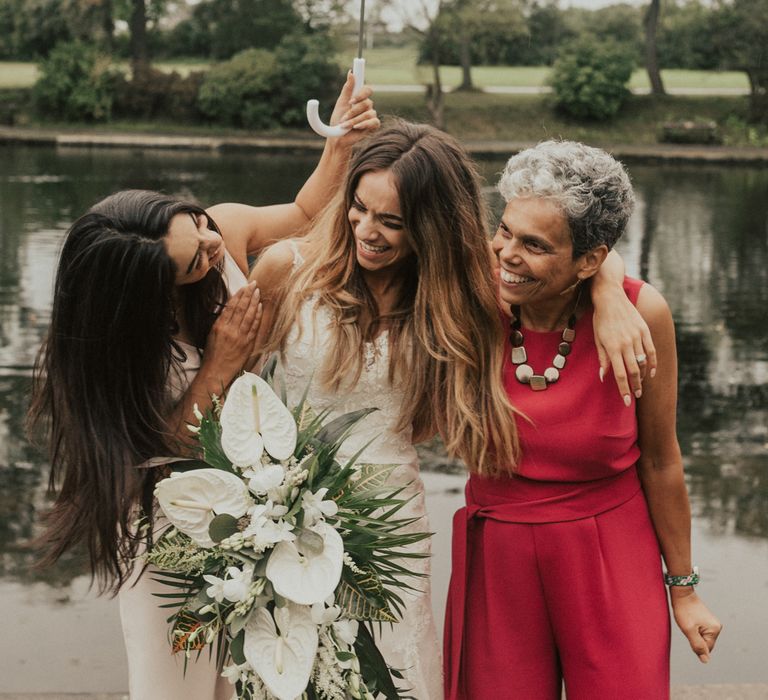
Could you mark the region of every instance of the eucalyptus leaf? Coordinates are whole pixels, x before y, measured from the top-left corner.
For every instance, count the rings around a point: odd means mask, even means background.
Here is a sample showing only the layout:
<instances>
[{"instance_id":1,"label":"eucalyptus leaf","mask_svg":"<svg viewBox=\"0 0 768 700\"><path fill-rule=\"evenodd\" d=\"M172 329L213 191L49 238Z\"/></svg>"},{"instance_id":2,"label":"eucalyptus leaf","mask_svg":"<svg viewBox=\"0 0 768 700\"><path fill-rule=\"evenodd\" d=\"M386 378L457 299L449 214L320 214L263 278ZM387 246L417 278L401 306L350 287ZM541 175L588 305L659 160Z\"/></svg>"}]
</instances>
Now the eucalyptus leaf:
<instances>
[{"instance_id":1,"label":"eucalyptus leaf","mask_svg":"<svg viewBox=\"0 0 768 700\"><path fill-rule=\"evenodd\" d=\"M247 662L244 654L244 649L245 633L243 629L234 636L230 642L230 654L233 662L239 666Z\"/></svg>"},{"instance_id":2,"label":"eucalyptus leaf","mask_svg":"<svg viewBox=\"0 0 768 700\"><path fill-rule=\"evenodd\" d=\"M238 532L237 519L231 515L224 513L214 516L209 526L209 536L216 544Z\"/></svg>"}]
</instances>

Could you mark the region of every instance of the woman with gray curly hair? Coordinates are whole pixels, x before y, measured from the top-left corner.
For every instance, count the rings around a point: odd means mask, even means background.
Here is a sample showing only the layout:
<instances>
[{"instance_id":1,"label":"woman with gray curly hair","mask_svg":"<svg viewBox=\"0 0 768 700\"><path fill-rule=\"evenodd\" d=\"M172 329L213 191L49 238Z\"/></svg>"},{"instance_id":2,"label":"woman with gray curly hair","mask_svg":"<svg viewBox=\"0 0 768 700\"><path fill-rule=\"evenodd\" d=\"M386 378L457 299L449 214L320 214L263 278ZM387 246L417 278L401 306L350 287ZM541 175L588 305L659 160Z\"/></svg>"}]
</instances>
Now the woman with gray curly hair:
<instances>
[{"instance_id":1,"label":"woman with gray curly hair","mask_svg":"<svg viewBox=\"0 0 768 700\"><path fill-rule=\"evenodd\" d=\"M488 464L472 472L466 490L467 504L454 518L453 567L446 624L446 695L448 699L559 700L564 681L569 700L605 700L625 697L658 700L669 697L669 616L664 585L668 584L674 617L698 657L706 663L722 626L696 595L693 586L699 580L690 555L690 510L675 427L676 371L674 328L670 311L660 294L649 285L626 277L623 289L651 329L657 350L658 368L633 395L617 393L615 376L604 376L592 334L593 310L587 286L627 225L635 201L626 170L606 152L577 143L548 141L510 158L498 186L507 203L492 244L498 263L498 296L509 319L509 336L505 353L504 384L516 415L521 456L516 465ZM647 362L639 348L636 363Z\"/></svg>"}]
</instances>

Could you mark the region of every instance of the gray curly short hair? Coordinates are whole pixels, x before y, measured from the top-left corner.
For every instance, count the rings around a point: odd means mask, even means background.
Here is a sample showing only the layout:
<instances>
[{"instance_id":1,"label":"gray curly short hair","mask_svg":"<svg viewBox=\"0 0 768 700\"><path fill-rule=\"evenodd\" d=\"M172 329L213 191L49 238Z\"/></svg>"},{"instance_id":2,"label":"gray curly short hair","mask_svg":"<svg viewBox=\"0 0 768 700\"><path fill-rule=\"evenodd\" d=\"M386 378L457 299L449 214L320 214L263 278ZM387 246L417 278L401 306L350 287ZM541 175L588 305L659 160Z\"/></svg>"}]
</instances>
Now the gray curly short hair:
<instances>
[{"instance_id":1,"label":"gray curly short hair","mask_svg":"<svg viewBox=\"0 0 768 700\"><path fill-rule=\"evenodd\" d=\"M567 220L572 238L574 259L601 245L606 245L610 250L623 233L634 207L635 198L629 176L622 165L605 151L576 142L550 140L523 151L509 159L498 184L498 190L506 202L521 197L538 197L547 199L560 208Z\"/></svg>"}]
</instances>

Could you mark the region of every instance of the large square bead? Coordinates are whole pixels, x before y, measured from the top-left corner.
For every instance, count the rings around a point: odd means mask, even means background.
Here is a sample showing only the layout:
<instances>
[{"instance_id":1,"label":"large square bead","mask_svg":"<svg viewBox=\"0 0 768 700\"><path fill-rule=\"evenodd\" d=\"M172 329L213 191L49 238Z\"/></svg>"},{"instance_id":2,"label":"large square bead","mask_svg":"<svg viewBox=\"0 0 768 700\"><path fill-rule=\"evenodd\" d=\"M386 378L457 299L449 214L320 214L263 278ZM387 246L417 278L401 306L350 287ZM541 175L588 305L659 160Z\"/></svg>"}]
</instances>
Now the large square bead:
<instances>
[{"instance_id":1,"label":"large square bead","mask_svg":"<svg viewBox=\"0 0 768 700\"><path fill-rule=\"evenodd\" d=\"M563 369L566 363L566 359L563 355L559 354L554 357L552 364L555 368L559 369Z\"/></svg>"},{"instance_id":2,"label":"large square bead","mask_svg":"<svg viewBox=\"0 0 768 700\"><path fill-rule=\"evenodd\" d=\"M513 364L517 365L524 364L527 360L527 355L526 351L524 347L520 346L521 347L513 347L511 351L511 359Z\"/></svg>"},{"instance_id":3,"label":"large square bead","mask_svg":"<svg viewBox=\"0 0 768 700\"><path fill-rule=\"evenodd\" d=\"M563 330L562 336L562 340L566 342L572 342L575 338L575 329L567 328Z\"/></svg>"},{"instance_id":4,"label":"large square bead","mask_svg":"<svg viewBox=\"0 0 768 700\"><path fill-rule=\"evenodd\" d=\"M541 375L534 375L529 379L529 384L532 390L537 391L541 391L547 389L547 382L545 377Z\"/></svg>"}]
</instances>

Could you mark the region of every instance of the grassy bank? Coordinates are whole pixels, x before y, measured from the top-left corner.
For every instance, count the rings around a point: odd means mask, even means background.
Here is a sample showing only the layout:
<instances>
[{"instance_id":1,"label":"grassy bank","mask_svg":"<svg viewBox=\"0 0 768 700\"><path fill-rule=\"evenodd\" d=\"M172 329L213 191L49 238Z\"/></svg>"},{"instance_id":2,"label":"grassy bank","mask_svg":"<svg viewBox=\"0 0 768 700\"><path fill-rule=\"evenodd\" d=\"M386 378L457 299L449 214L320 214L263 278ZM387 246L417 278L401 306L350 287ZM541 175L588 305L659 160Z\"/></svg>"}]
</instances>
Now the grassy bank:
<instances>
[{"instance_id":1,"label":"grassy bank","mask_svg":"<svg viewBox=\"0 0 768 700\"><path fill-rule=\"evenodd\" d=\"M713 120L721 126L725 145L742 146L768 146L767 132L746 125L747 97L669 97L631 96L615 119L607 123L590 123L577 122L560 115L554 110L551 97L534 95L448 94L445 99L445 118L447 130L465 140L495 140L533 142L548 138L562 137L602 145L622 144L631 145L657 144L660 127L664 122L698 119ZM411 120L424 121L429 118L423 99L417 96L392 93L377 96L377 107L381 113L398 115Z\"/></svg>"},{"instance_id":2,"label":"grassy bank","mask_svg":"<svg viewBox=\"0 0 768 700\"><path fill-rule=\"evenodd\" d=\"M604 146L619 145L652 145L658 143L661 125L666 121L711 120L719 125L724 144L730 146L768 146L768 129L746 124L747 98L735 96L670 96L658 99L647 95L631 95L617 117L608 123L587 123L571 120L555 111L551 95L469 94L448 93L445 97L445 118L447 131L466 141L489 141L534 142L548 138L567 138ZM16 125L64 132L127 133L134 134L143 133L209 136L287 136L312 138L309 128L273 130L261 133L204 124L186 124L171 120L147 122L133 121L116 121L100 124L76 124L41 121L25 116L16 121ZM382 92L376 96L376 105L380 115L395 115L414 121L430 121L423 96L417 93ZM22 101L25 90L0 90L0 104Z\"/></svg>"}]
</instances>

